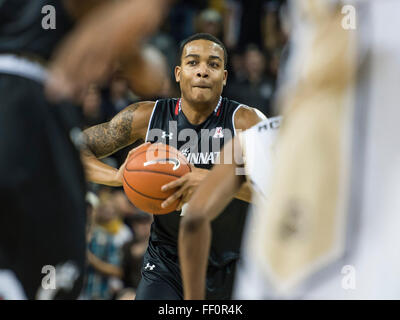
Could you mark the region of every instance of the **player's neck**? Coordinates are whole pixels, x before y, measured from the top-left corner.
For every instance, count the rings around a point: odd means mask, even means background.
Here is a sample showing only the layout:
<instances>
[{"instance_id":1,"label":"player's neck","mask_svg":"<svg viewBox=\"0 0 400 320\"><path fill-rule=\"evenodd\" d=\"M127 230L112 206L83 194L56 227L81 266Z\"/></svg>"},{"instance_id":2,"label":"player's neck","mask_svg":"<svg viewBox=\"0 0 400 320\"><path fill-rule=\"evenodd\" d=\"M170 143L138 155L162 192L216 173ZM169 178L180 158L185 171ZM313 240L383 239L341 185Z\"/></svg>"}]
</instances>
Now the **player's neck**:
<instances>
[{"instance_id":1,"label":"player's neck","mask_svg":"<svg viewBox=\"0 0 400 320\"><path fill-rule=\"evenodd\" d=\"M206 120L216 107L219 100L219 96L215 101L207 103L198 103L191 101L185 100L182 96L181 101L181 105L182 111L187 119L191 124L196 125L200 124Z\"/></svg>"}]
</instances>

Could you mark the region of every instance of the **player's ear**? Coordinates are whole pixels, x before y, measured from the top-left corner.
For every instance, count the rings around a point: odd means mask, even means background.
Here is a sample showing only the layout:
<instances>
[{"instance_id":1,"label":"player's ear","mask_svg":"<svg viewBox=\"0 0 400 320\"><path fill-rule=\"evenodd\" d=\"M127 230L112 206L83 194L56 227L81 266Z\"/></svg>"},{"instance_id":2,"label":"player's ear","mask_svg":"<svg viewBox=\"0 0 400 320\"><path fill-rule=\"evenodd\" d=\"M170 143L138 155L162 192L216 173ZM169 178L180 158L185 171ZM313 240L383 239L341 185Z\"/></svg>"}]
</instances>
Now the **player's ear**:
<instances>
[{"instance_id":1,"label":"player's ear","mask_svg":"<svg viewBox=\"0 0 400 320\"><path fill-rule=\"evenodd\" d=\"M174 71L175 77L176 82L178 83L180 82L180 78L181 68L180 66L176 66Z\"/></svg>"},{"instance_id":2,"label":"player's ear","mask_svg":"<svg viewBox=\"0 0 400 320\"><path fill-rule=\"evenodd\" d=\"M226 70L224 70L223 83L224 87L226 85L227 81L228 71Z\"/></svg>"}]
</instances>

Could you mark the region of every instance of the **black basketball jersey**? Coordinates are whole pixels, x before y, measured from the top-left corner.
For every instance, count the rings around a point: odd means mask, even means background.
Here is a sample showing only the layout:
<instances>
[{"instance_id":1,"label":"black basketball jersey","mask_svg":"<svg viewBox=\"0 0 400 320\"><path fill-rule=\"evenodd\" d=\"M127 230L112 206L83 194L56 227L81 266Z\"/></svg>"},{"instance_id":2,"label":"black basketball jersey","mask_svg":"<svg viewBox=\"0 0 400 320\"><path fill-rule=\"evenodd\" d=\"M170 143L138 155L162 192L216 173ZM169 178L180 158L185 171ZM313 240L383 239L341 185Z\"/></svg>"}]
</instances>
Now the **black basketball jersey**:
<instances>
[{"instance_id":1,"label":"black basketball jersey","mask_svg":"<svg viewBox=\"0 0 400 320\"><path fill-rule=\"evenodd\" d=\"M0 0L0 53L7 53L28 54L37 56L45 60L49 59L55 47L72 27L73 23L63 5L63 1L55 0ZM43 28L42 21L48 21L46 17L51 12L55 12L55 29L47 29ZM50 7L52 11L48 11Z\"/></svg>"},{"instance_id":2,"label":"black basketball jersey","mask_svg":"<svg viewBox=\"0 0 400 320\"><path fill-rule=\"evenodd\" d=\"M149 124L146 141L155 142L162 142L173 146L180 150L194 166L207 169L211 169L223 146L227 142L235 135L234 120L234 115L240 106L239 103L221 97L215 109L205 121L198 125L191 124L181 110L180 99L163 99L156 102ZM221 266L238 257L248 204L235 198L227 207L221 215L212 222L212 239L210 253L210 265ZM150 241L176 246L179 230L181 212L176 211L165 215L155 215L152 227Z\"/></svg>"}]
</instances>

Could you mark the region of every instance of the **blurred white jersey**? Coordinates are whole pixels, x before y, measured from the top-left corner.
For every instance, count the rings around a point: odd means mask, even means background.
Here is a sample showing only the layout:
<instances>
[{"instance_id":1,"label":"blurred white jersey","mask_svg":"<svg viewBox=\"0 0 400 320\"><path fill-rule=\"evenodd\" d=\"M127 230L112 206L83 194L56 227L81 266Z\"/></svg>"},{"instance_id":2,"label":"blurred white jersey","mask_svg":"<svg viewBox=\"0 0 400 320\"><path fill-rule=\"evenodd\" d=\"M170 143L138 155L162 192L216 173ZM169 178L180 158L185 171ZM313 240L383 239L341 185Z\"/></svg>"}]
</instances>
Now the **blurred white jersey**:
<instances>
[{"instance_id":1,"label":"blurred white jersey","mask_svg":"<svg viewBox=\"0 0 400 320\"><path fill-rule=\"evenodd\" d=\"M254 220L254 203L260 202L260 198L268 197L269 190L265 189L265 181L270 181L273 171L273 161L275 154L276 142L282 118L280 115L260 122L256 125L238 135L244 159L246 179L250 184L253 190L252 197L252 204L249 209L242 247L242 254L245 258L247 254L246 245L246 240L248 236L252 231L252 224ZM240 287L239 292L247 292L255 294L253 282L248 281L248 277L254 274L250 259L242 258L238 266L237 278L235 286ZM258 279L254 279L256 283Z\"/></svg>"},{"instance_id":2,"label":"blurred white jersey","mask_svg":"<svg viewBox=\"0 0 400 320\"><path fill-rule=\"evenodd\" d=\"M272 117L260 122L242 133L239 137L245 164L245 171L246 177L255 192L254 195L258 196L269 193L265 190L263 190L264 181L269 181L271 178L273 153L274 155L275 142L277 138L282 117L278 116L279 117Z\"/></svg>"},{"instance_id":3,"label":"blurred white jersey","mask_svg":"<svg viewBox=\"0 0 400 320\"><path fill-rule=\"evenodd\" d=\"M308 299L400 299L400 126L398 122L400 118L400 41L398 36L400 4L398 0L333 1L319 0L299 0L291 2L295 26L285 85L280 88L284 117L277 143L277 152L272 178L264 181L263 190L268 190L269 196L257 203L251 230L245 241L244 256L252 270L239 275L235 297L241 299L295 298Z\"/></svg>"}]
</instances>

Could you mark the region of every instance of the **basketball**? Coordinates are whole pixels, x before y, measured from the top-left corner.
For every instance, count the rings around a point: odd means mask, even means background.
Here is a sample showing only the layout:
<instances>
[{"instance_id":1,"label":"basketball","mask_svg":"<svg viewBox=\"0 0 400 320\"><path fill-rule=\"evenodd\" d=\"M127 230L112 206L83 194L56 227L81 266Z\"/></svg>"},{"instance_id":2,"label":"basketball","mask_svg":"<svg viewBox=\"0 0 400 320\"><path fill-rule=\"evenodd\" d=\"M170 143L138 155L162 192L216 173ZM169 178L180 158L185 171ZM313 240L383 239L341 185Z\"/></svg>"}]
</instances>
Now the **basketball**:
<instances>
[{"instance_id":1,"label":"basketball","mask_svg":"<svg viewBox=\"0 0 400 320\"><path fill-rule=\"evenodd\" d=\"M138 208L146 212L154 214L166 214L175 211L179 203L180 199L178 199L168 207L162 209L161 204L177 190L175 189L164 192L160 190L162 186L177 179L191 171L190 167L185 156L174 147L160 143L143 146L138 149L129 156L123 174L123 188L129 200Z\"/></svg>"}]
</instances>

